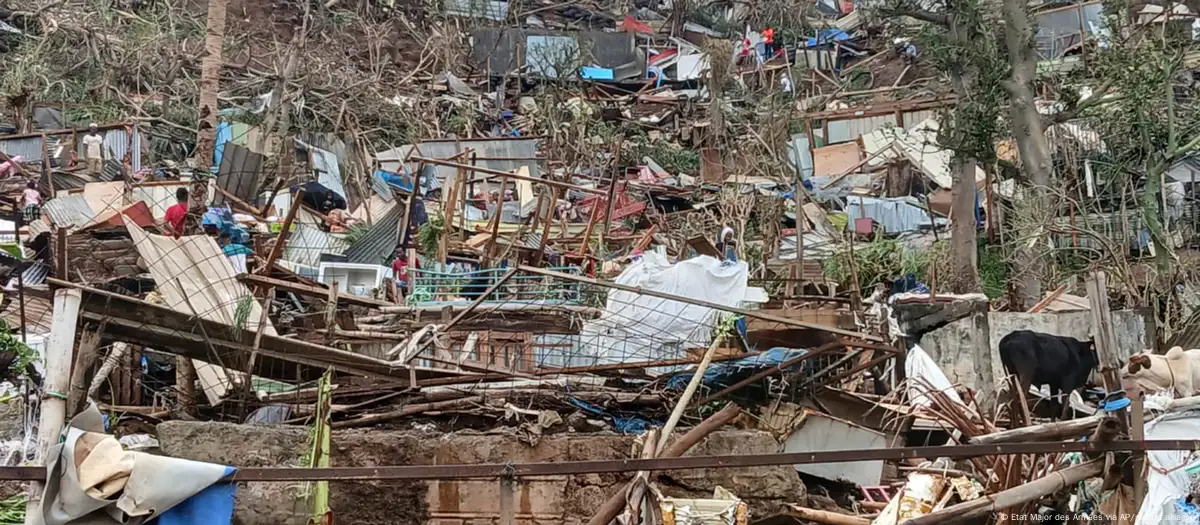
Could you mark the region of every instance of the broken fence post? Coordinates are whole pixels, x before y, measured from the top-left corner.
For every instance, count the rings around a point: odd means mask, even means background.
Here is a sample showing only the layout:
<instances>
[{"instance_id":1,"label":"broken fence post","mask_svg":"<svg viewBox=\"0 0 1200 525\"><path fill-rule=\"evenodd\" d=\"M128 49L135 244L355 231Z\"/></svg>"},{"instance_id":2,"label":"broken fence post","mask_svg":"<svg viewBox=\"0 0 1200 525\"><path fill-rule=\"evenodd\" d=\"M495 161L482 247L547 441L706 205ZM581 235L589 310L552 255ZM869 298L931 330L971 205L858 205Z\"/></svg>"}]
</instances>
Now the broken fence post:
<instances>
[{"instance_id":1,"label":"broken fence post","mask_svg":"<svg viewBox=\"0 0 1200 525\"><path fill-rule=\"evenodd\" d=\"M73 352L82 296L82 292L77 289L60 289L55 291L50 335L45 354L45 374L38 427L38 436L35 462L45 464L50 450L57 442L65 424L67 397L70 381ZM42 492L44 487L42 483L29 483L25 523L31 525L42 523Z\"/></svg>"}]
</instances>

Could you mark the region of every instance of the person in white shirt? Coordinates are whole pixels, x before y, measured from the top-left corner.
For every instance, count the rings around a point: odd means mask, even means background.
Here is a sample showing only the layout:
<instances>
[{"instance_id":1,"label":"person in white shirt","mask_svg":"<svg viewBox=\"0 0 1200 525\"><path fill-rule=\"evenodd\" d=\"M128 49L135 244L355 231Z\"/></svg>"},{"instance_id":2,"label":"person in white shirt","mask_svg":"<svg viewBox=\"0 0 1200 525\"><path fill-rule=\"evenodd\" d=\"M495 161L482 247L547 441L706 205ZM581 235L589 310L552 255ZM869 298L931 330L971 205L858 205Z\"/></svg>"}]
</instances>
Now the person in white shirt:
<instances>
[{"instance_id":1,"label":"person in white shirt","mask_svg":"<svg viewBox=\"0 0 1200 525\"><path fill-rule=\"evenodd\" d=\"M87 175L98 176L102 173L103 157L103 137L98 131L97 124L93 123L89 125L89 133L82 139L85 146L85 155L87 163Z\"/></svg>"}]
</instances>

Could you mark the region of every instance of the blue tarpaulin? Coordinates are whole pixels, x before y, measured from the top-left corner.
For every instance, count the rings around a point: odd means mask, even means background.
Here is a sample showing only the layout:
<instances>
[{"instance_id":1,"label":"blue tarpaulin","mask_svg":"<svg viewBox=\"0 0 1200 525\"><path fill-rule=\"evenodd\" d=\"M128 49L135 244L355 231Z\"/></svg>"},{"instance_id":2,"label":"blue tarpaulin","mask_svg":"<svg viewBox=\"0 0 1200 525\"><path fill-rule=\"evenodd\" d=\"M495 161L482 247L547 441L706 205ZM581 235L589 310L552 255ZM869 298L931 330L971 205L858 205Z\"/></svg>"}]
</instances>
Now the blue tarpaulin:
<instances>
[{"instance_id":1,"label":"blue tarpaulin","mask_svg":"<svg viewBox=\"0 0 1200 525\"><path fill-rule=\"evenodd\" d=\"M628 416L617 414L610 414L600 407L580 400L573 397L568 397L568 401L585 412L602 418L610 421L618 431L624 434L641 434L645 432L650 428L654 426L662 426L661 422L647 420L636 416Z\"/></svg>"},{"instance_id":2,"label":"blue tarpaulin","mask_svg":"<svg viewBox=\"0 0 1200 525\"><path fill-rule=\"evenodd\" d=\"M236 491L236 483L226 481L211 485L178 505L170 508L149 523L153 525L229 525L232 521ZM233 467L226 467L225 479L231 476L238 470Z\"/></svg>"},{"instance_id":3,"label":"blue tarpaulin","mask_svg":"<svg viewBox=\"0 0 1200 525\"><path fill-rule=\"evenodd\" d=\"M763 353L733 361L718 363L712 363L705 371L701 381L705 385L713 385L724 384L730 379L743 373L777 366L789 360L799 357L808 353L807 349L794 349L779 347L775 347ZM682 372L671 377L667 383L668 388L675 389L683 389L693 376L693 372ZM795 366L803 365L799 363Z\"/></svg>"},{"instance_id":4,"label":"blue tarpaulin","mask_svg":"<svg viewBox=\"0 0 1200 525\"><path fill-rule=\"evenodd\" d=\"M840 29L826 29L819 32L817 37L813 38L807 38L806 41L807 47L815 47L821 44L850 39L850 35Z\"/></svg>"},{"instance_id":5,"label":"blue tarpaulin","mask_svg":"<svg viewBox=\"0 0 1200 525\"><path fill-rule=\"evenodd\" d=\"M220 167L222 161L225 143L233 140L232 125L228 122L223 121L218 123L215 140L213 168Z\"/></svg>"}]
</instances>

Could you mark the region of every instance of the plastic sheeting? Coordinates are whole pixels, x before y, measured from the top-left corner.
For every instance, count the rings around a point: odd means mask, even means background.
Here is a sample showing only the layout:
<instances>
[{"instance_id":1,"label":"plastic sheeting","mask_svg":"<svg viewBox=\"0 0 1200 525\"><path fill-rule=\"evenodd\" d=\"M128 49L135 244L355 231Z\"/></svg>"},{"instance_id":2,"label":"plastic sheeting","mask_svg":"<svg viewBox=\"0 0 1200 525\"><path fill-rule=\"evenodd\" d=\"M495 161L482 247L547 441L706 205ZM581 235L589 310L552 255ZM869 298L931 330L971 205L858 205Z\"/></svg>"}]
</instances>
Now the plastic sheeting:
<instances>
[{"instance_id":1,"label":"plastic sheeting","mask_svg":"<svg viewBox=\"0 0 1200 525\"><path fill-rule=\"evenodd\" d=\"M848 217L853 218L868 217L881 224L887 233L899 233L915 231L930 228L935 224L940 226L949 224L947 220L942 218L931 219L929 214L906 197L887 198L861 197L856 196L847 198L845 210Z\"/></svg>"},{"instance_id":2,"label":"plastic sheeting","mask_svg":"<svg viewBox=\"0 0 1200 525\"><path fill-rule=\"evenodd\" d=\"M705 307L611 288L608 293L605 311L599 318L585 323L581 331L582 352L589 363L620 363L662 359L676 359L684 357L688 348L707 348L711 338L711 329L715 324L717 311ZM654 252L646 252L641 259L630 265L615 281L619 284L732 307L738 307L745 297L747 288L748 266L745 262L726 263L709 256L701 256L672 264L664 257Z\"/></svg>"},{"instance_id":3,"label":"plastic sheeting","mask_svg":"<svg viewBox=\"0 0 1200 525\"><path fill-rule=\"evenodd\" d=\"M157 517L156 523L167 525L224 525L231 524L236 484L219 482L236 471L231 467L124 450L113 436L104 434L103 418L92 403L87 410L70 421L64 443L49 450L48 478L43 496L42 519L46 525L91 525L140 524Z\"/></svg>"},{"instance_id":4,"label":"plastic sheeting","mask_svg":"<svg viewBox=\"0 0 1200 525\"><path fill-rule=\"evenodd\" d=\"M1189 471L1200 466L1200 455L1195 451L1181 450L1173 451L1151 451L1146 453L1150 466L1147 479L1147 493L1136 519L1135 525L1155 525L1168 522L1168 514L1174 514L1175 501L1189 494L1193 476ZM1145 440L1184 440L1193 439L1200 434L1200 411L1190 411L1185 413L1164 415L1146 424Z\"/></svg>"},{"instance_id":5,"label":"plastic sheeting","mask_svg":"<svg viewBox=\"0 0 1200 525\"><path fill-rule=\"evenodd\" d=\"M731 379L767 368L775 367L785 362L807 354L809 350L777 347L756 355L728 362L712 363L705 371L702 378L702 384L708 385L732 383ZM680 389L686 386L693 374L686 372L672 376L667 384L668 388ZM805 363L798 363L793 367L802 367Z\"/></svg>"},{"instance_id":6,"label":"plastic sheeting","mask_svg":"<svg viewBox=\"0 0 1200 525\"><path fill-rule=\"evenodd\" d=\"M928 397L929 393L940 391L953 401L965 405L948 378L932 358L919 346L919 345L915 345L908 351L905 361L905 372L908 379L908 387L909 405L916 407L928 407L932 406L932 400Z\"/></svg>"}]
</instances>

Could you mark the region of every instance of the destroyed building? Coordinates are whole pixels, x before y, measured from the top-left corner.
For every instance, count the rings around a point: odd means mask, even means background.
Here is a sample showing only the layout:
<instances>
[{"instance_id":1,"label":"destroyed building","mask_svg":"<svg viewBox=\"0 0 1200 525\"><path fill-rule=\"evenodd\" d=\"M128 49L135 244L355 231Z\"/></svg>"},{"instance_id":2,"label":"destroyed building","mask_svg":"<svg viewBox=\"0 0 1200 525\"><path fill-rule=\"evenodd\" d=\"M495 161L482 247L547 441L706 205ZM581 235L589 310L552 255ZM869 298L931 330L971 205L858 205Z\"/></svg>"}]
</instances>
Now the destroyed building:
<instances>
[{"instance_id":1,"label":"destroyed building","mask_svg":"<svg viewBox=\"0 0 1200 525\"><path fill-rule=\"evenodd\" d=\"M317 523L769 525L779 523L876 525L1032 521L1149 524L1200 517L1193 354L1200 320L1195 184L1200 112L1194 107L1200 28L1193 5L1026 2L935 6L893 2L464 2L114 2L98 7L70 0L0 3L0 129L0 259L6 455L0 478L20 487L0 505L32 523ZM1082 388L1059 394L1054 386L1065 377L1087 376Z\"/></svg>"}]
</instances>

